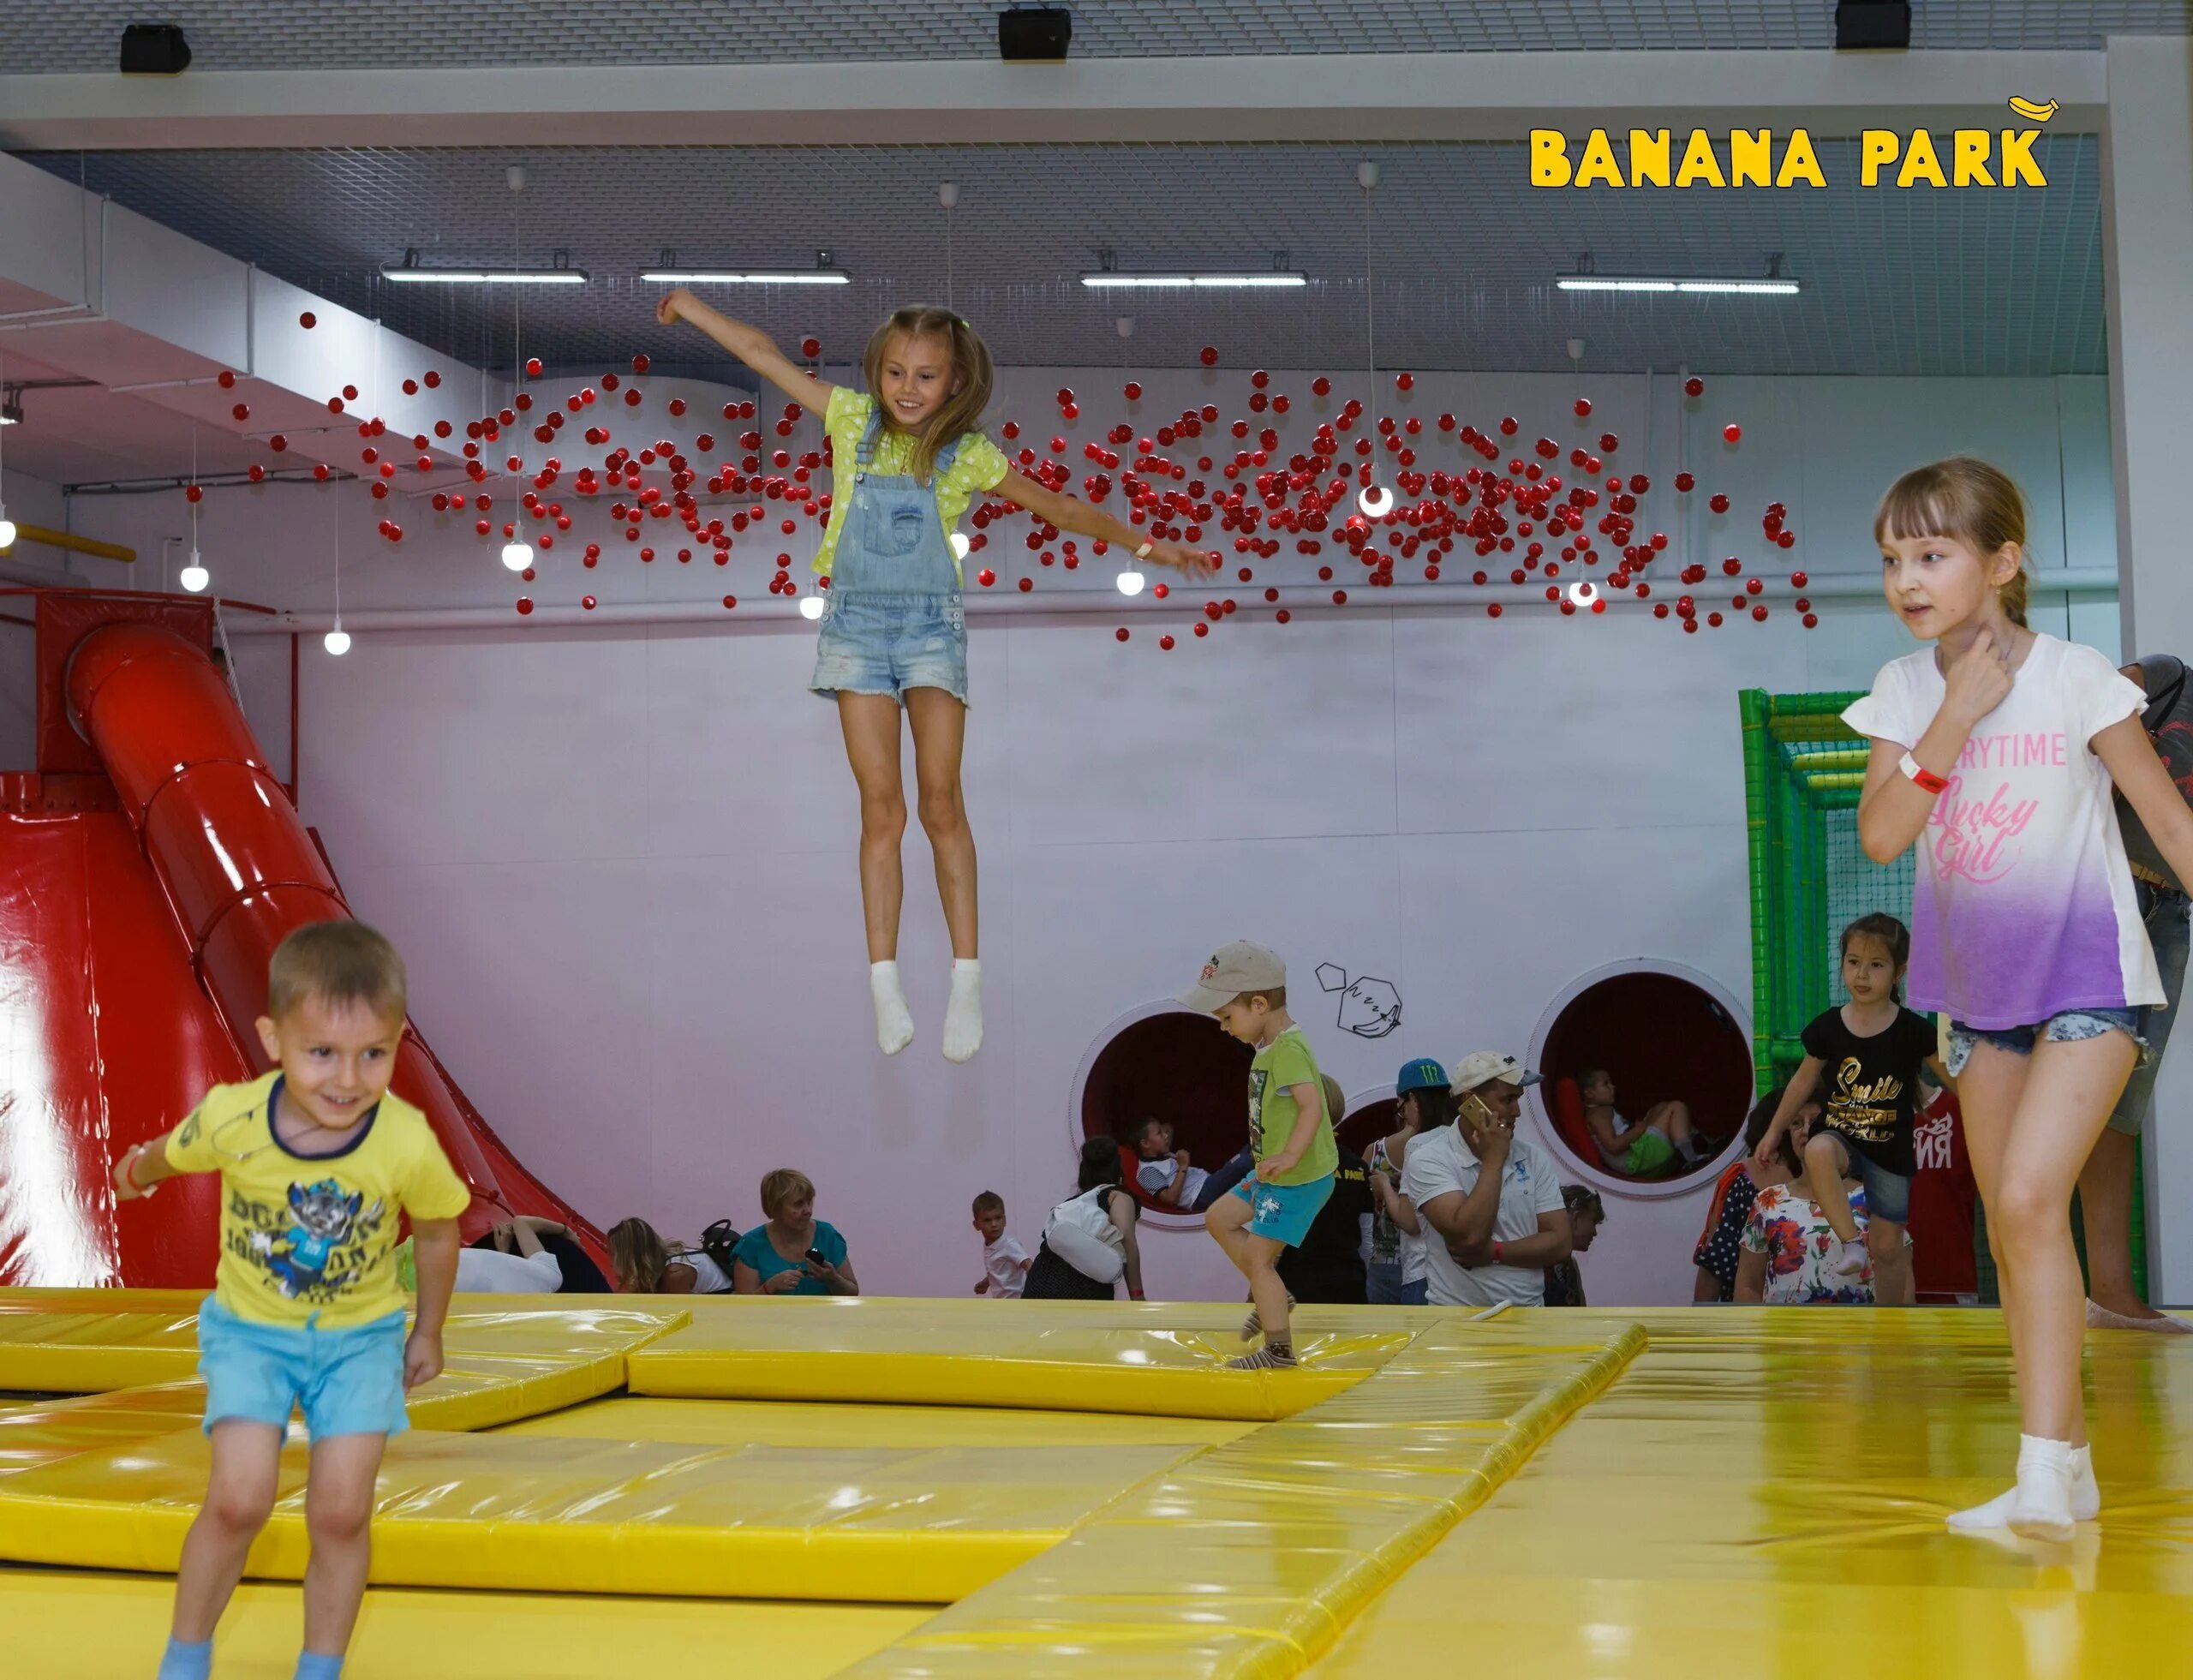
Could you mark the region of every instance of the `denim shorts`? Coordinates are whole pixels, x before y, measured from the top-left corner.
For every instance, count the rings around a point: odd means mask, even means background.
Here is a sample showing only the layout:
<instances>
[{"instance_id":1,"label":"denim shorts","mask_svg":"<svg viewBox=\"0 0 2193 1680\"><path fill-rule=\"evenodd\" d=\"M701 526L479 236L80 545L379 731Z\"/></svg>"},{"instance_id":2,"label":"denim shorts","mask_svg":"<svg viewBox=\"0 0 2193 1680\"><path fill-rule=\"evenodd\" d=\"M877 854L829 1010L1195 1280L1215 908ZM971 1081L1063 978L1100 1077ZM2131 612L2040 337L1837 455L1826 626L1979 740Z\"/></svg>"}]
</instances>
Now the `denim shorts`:
<instances>
[{"instance_id":1,"label":"denim shorts","mask_svg":"<svg viewBox=\"0 0 2193 1680\"><path fill-rule=\"evenodd\" d=\"M1949 1053L1944 1066L1953 1079L1962 1074L1975 1046L1982 1042L2019 1055L2030 1055L2037 1042L2078 1042L2098 1037L2112 1031L2119 1031L2130 1037L2139 1052L2137 1066L2149 1060L2150 1048L2143 1031L2146 1007L2100 1007L2060 1012L2042 1023L1995 1030L1975 1029L1952 1019L1949 1039Z\"/></svg>"},{"instance_id":2,"label":"denim shorts","mask_svg":"<svg viewBox=\"0 0 2193 1680\"><path fill-rule=\"evenodd\" d=\"M1816 1135L1833 1136L1842 1146L1846 1161L1846 1175L1859 1178L1863 1187L1868 1218L1901 1225L1909 1223L1911 1178L1891 1172L1867 1157L1850 1139L1830 1129Z\"/></svg>"},{"instance_id":3,"label":"denim shorts","mask_svg":"<svg viewBox=\"0 0 2193 1680\"><path fill-rule=\"evenodd\" d=\"M208 1296L199 1311L200 1372L207 1390L203 1431L224 1420L245 1419L286 1428L294 1408L301 1404L309 1439L355 1433L395 1435L407 1430L403 1381L405 1318L402 1310L362 1325L336 1330L266 1324L242 1318Z\"/></svg>"},{"instance_id":4,"label":"denim shorts","mask_svg":"<svg viewBox=\"0 0 2193 1680\"><path fill-rule=\"evenodd\" d=\"M818 637L817 659L810 690L828 697L839 693L887 695L903 705L907 690L923 687L946 691L965 704L968 697L965 610L961 598L955 595L904 594L855 589L829 594Z\"/></svg>"},{"instance_id":5,"label":"denim shorts","mask_svg":"<svg viewBox=\"0 0 2193 1680\"><path fill-rule=\"evenodd\" d=\"M1269 1184L1252 1179L1244 1179L1229 1193L1251 1204L1253 1217L1245 1228L1250 1235L1278 1241L1288 1247L1300 1247L1313 1220L1332 1193L1336 1179L1332 1174L1302 1184L1286 1186Z\"/></svg>"}]
</instances>

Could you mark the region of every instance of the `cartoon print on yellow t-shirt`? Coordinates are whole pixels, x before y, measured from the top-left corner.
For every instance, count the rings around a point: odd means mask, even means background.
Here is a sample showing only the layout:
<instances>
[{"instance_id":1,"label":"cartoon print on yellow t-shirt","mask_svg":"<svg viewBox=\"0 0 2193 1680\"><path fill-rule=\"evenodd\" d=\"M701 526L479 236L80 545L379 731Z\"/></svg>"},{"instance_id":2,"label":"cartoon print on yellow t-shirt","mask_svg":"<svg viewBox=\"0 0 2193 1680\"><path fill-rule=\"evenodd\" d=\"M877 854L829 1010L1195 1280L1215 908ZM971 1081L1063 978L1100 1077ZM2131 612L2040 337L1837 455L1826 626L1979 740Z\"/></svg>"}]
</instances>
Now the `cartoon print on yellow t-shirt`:
<instances>
[{"instance_id":1,"label":"cartoon print on yellow t-shirt","mask_svg":"<svg viewBox=\"0 0 2193 1680\"><path fill-rule=\"evenodd\" d=\"M234 1223L229 1235L232 1251L268 1271L284 1298L329 1301L362 1275L368 1255L385 1219L384 1204L378 1199L366 1207L362 1193L347 1191L333 1178L288 1187L286 1206L273 1206L246 1198L231 1186L230 1211Z\"/></svg>"}]
</instances>

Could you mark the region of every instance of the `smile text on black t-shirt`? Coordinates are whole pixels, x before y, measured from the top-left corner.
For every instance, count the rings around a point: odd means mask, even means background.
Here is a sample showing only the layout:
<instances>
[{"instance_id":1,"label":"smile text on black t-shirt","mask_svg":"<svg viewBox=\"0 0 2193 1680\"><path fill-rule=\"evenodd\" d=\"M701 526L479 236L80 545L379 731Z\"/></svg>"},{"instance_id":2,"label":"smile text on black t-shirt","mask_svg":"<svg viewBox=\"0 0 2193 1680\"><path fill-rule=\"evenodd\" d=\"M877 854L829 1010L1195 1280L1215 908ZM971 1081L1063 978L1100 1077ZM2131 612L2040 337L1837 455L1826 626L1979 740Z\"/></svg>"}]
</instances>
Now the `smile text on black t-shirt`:
<instances>
[{"instance_id":1,"label":"smile text on black t-shirt","mask_svg":"<svg viewBox=\"0 0 2193 1680\"><path fill-rule=\"evenodd\" d=\"M1806 1053L1822 1062L1821 1100L1826 1104L1822 1123L1883 1169L1908 1178L1915 1169L1913 1141L1918 1073L1936 1049L1936 1031L1927 1017L1901 1007L1891 1025L1877 1034L1863 1037L1851 1031L1838 1007L1821 1013L1805 1029L1802 1037Z\"/></svg>"}]
</instances>

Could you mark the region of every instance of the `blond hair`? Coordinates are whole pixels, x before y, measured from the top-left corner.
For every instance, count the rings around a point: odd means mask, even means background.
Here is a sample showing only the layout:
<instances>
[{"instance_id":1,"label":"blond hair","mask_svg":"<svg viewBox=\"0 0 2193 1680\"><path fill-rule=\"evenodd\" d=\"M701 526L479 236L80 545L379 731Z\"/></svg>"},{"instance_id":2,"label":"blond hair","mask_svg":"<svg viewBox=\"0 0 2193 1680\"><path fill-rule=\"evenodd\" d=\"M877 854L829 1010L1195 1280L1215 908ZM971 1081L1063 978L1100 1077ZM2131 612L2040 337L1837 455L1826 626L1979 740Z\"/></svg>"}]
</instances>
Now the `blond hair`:
<instances>
[{"instance_id":1,"label":"blond hair","mask_svg":"<svg viewBox=\"0 0 2193 1680\"><path fill-rule=\"evenodd\" d=\"M802 1196L812 1201L816 1194L813 1182L803 1173L792 1169L778 1169L767 1173L760 1182L760 1203L766 1218L774 1219L786 1201Z\"/></svg>"},{"instance_id":2,"label":"blond hair","mask_svg":"<svg viewBox=\"0 0 2193 1680\"><path fill-rule=\"evenodd\" d=\"M1327 1110L1326 1120L1330 1126L1338 1127L1343 1119L1346 1108L1346 1097L1336 1079L1330 1074L1321 1074L1322 1087Z\"/></svg>"},{"instance_id":3,"label":"blond hair","mask_svg":"<svg viewBox=\"0 0 2193 1680\"><path fill-rule=\"evenodd\" d=\"M607 1240L612 1265L620 1291L651 1294L658 1289L669 1261L668 1248L660 1235L645 1220L631 1217L618 1223L607 1232Z\"/></svg>"},{"instance_id":4,"label":"blond hair","mask_svg":"<svg viewBox=\"0 0 2193 1680\"><path fill-rule=\"evenodd\" d=\"M333 1007L357 1002L369 1007L379 1020L401 1023L407 1011L407 976L404 963L391 942L375 930L355 920L340 919L310 924L293 930L278 946L270 961L267 1012L272 1019L284 1019L309 997Z\"/></svg>"},{"instance_id":5,"label":"blond hair","mask_svg":"<svg viewBox=\"0 0 2193 1680\"><path fill-rule=\"evenodd\" d=\"M1907 471L1891 486L1877 510L1873 532L1878 545L1888 535L1902 538L1950 535L1969 545L1986 561L2006 546L2015 546L2020 553L2019 570L1996 591L2007 617L2019 628L2026 628L2029 583L2023 563L2027 524L2025 499L2014 481L1995 466L1969 456L1955 456Z\"/></svg>"},{"instance_id":6,"label":"blond hair","mask_svg":"<svg viewBox=\"0 0 2193 1680\"><path fill-rule=\"evenodd\" d=\"M915 439L910 475L920 482L928 482L938 452L959 437L976 430L994 391L994 372L991 356L982 339L965 321L950 310L931 306L911 305L897 308L871 335L862 362L868 390L872 395L880 391L882 365L891 341L897 337L942 339L947 345L955 389L918 429L898 427L890 415L884 413L884 424L907 432Z\"/></svg>"}]
</instances>

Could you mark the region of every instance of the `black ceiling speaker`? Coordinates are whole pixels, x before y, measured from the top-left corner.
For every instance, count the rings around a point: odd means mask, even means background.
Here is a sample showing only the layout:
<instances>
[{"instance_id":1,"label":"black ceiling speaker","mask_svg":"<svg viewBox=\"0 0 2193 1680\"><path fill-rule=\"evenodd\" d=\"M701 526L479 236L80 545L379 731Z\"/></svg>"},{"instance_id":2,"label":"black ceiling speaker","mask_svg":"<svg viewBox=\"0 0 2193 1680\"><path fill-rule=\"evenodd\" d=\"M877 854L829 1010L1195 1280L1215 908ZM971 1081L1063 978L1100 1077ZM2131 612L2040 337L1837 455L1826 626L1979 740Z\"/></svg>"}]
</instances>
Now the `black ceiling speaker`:
<instances>
[{"instance_id":1,"label":"black ceiling speaker","mask_svg":"<svg viewBox=\"0 0 2193 1680\"><path fill-rule=\"evenodd\" d=\"M998 13L999 48L1001 59L1007 62L1063 61L1067 57L1072 33L1071 9L1061 6L1014 6Z\"/></svg>"},{"instance_id":2,"label":"black ceiling speaker","mask_svg":"<svg viewBox=\"0 0 2193 1680\"><path fill-rule=\"evenodd\" d=\"M1835 12L1837 49L1909 49L1911 33L1911 7L1908 0L1838 0Z\"/></svg>"},{"instance_id":3,"label":"black ceiling speaker","mask_svg":"<svg viewBox=\"0 0 2193 1680\"><path fill-rule=\"evenodd\" d=\"M189 66L193 56L182 28L175 24L134 24L125 27L121 44L120 70L123 75L177 75Z\"/></svg>"}]
</instances>

